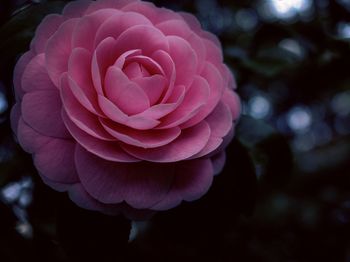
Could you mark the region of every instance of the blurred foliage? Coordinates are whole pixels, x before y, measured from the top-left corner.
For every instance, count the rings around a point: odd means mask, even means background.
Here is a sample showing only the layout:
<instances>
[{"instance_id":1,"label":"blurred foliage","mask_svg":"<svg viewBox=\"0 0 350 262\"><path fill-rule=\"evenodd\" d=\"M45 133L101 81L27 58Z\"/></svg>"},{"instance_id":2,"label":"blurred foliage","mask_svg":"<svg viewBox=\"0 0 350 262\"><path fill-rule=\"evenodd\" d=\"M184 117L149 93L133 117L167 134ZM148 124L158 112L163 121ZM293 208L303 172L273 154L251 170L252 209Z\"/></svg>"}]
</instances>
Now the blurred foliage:
<instances>
[{"instance_id":1,"label":"blurred foliage","mask_svg":"<svg viewBox=\"0 0 350 262\"><path fill-rule=\"evenodd\" d=\"M295 3L309 3L309 8L299 12L296 4L288 9L272 9L266 14L267 7L276 1L265 0L227 1L222 0L178 1L156 0L157 5L194 13L206 28L219 36L223 46L226 62L235 74L239 93L243 102L243 114L236 131L236 137L227 150L227 163L222 173L216 177L208 194L198 201L183 204L175 209L157 214L148 222L131 222L119 217L110 217L77 208L64 194L53 191L41 182L32 164L31 158L21 150L11 132L9 118L10 108L13 103L12 74L16 60L28 47L36 27L46 14L60 11L66 1L42 1L41 5L28 0L18 1L0 0L0 85L10 107L0 114L0 188L4 189L24 177L30 177L34 185L31 204L26 208L15 202L0 201L0 261L138 261L142 259L154 261L349 261L350 257L350 102L347 95L350 89L350 36L346 29L350 24L350 5L341 0L296 1Z\"/></svg>"}]
</instances>

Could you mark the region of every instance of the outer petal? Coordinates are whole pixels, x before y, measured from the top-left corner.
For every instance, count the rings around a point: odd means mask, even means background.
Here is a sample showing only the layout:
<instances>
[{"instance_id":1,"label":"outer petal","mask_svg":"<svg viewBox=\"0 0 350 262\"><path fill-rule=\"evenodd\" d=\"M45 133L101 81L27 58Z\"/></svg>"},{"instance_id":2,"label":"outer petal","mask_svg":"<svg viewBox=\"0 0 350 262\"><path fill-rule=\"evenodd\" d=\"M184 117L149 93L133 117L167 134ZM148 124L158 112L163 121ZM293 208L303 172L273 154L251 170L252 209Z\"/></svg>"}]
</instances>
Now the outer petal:
<instances>
[{"instance_id":1,"label":"outer petal","mask_svg":"<svg viewBox=\"0 0 350 262\"><path fill-rule=\"evenodd\" d=\"M212 64L208 63L206 63L203 70L202 74L201 74L203 78L205 78L210 88L210 93L209 98L206 104L199 113L181 126L182 128L186 128L196 124L203 120L205 118L212 112L219 102L223 95L224 89L224 83L219 71Z\"/></svg>"},{"instance_id":2,"label":"outer petal","mask_svg":"<svg viewBox=\"0 0 350 262\"><path fill-rule=\"evenodd\" d=\"M69 188L68 195L69 193L69 198L80 207L86 209L94 211L99 211L105 213L109 215L118 215L122 209L120 204L110 205L104 204L98 201L88 194L84 188L81 183L76 183L78 184L73 185Z\"/></svg>"},{"instance_id":3,"label":"outer petal","mask_svg":"<svg viewBox=\"0 0 350 262\"><path fill-rule=\"evenodd\" d=\"M175 83L181 85L189 86L193 82L193 77L196 73L198 65L198 59L196 54L188 42L181 38L176 36L166 36L169 43L169 53L173 60L175 65L176 71L176 78ZM184 61L191 61L185 64Z\"/></svg>"},{"instance_id":4,"label":"outer petal","mask_svg":"<svg viewBox=\"0 0 350 262\"><path fill-rule=\"evenodd\" d=\"M214 175L217 175L221 173L224 167L226 159L226 154L224 150L211 157L212 162L214 170Z\"/></svg>"},{"instance_id":5,"label":"outer petal","mask_svg":"<svg viewBox=\"0 0 350 262\"><path fill-rule=\"evenodd\" d=\"M62 106L59 94L57 90L43 90L41 91L33 92L25 94L23 98L22 104L22 116L24 121L30 126L40 133L44 135L60 138L69 138L70 136L62 120L61 115L61 110Z\"/></svg>"},{"instance_id":6,"label":"outer petal","mask_svg":"<svg viewBox=\"0 0 350 262\"><path fill-rule=\"evenodd\" d=\"M88 8L93 2L89 0L76 0L78 1L71 2L67 4L63 10L63 16L66 18L74 18L83 16L86 11Z\"/></svg>"},{"instance_id":7,"label":"outer petal","mask_svg":"<svg viewBox=\"0 0 350 262\"><path fill-rule=\"evenodd\" d=\"M119 14L120 12L114 9L102 9L90 15L82 17L78 22L74 30L72 37L72 47L75 48L79 47L84 48L90 51L93 51L95 44L95 39L96 33L100 27L107 19L115 14Z\"/></svg>"},{"instance_id":8,"label":"outer petal","mask_svg":"<svg viewBox=\"0 0 350 262\"><path fill-rule=\"evenodd\" d=\"M221 44L218 38L213 34L209 32L205 31L203 31L201 25L196 17L192 14L185 12L179 12L179 13L186 22L197 35L210 41L221 49Z\"/></svg>"},{"instance_id":9,"label":"outer petal","mask_svg":"<svg viewBox=\"0 0 350 262\"><path fill-rule=\"evenodd\" d=\"M181 19L181 17L176 13L168 9L164 8L157 8L153 3L147 2L136 2L131 4L124 7L123 8L124 11L132 11L143 14L145 16L155 24L155 25L164 21L172 19Z\"/></svg>"},{"instance_id":10,"label":"outer petal","mask_svg":"<svg viewBox=\"0 0 350 262\"><path fill-rule=\"evenodd\" d=\"M79 181L79 179L76 172L74 160L74 153L75 143L69 140L55 139L51 139L50 141L41 147L39 151L34 156L34 162L36 167L41 174L51 180L55 182L64 183L75 183Z\"/></svg>"},{"instance_id":11,"label":"outer petal","mask_svg":"<svg viewBox=\"0 0 350 262\"><path fill-rule=\"evenodd\" d=\"M100 201L104 203L120 203L124 201L133 207L138 209L147 208L162 200L168 192L173 180L173 170L166 165L148 163L144 162L129 164L110 162L97 158L80 147L76 149L76 164L79 176L82 183L87 192ZM163 172L167 170L166 174Z\"/></svg>"},{"instance_id":12,"label":"outer petal","mask_svg":"<svg viewBox=\"0 0 350 262\"><path fill-rule=\"evenodd\" d=\"M212 184L213 176L213 168L210 159L196 159L198 160L184 161L176 163L176 172L174 181L171 189L166 197L160 202L155 205L150 209L155 210L166 210L174 207L181 203L183 200L188 201L192 201L197 199L204 195L208 190Z\"/></svg>"},{"instance_id":13,"label":"outer petal","mask_svg":"<svg viewBox=\"0 0 350 262\"><path fill-rule=\"evenodd\" d=\"M21 118L21 104L19 103L17 103L12 107L10 116L11 122L11 128L13 132L17 135L17 130L20 118Z\"/></svg>"},{"instance_id":14,"label":"outer petal","mask_svg":"<svg viewBox=\"0 0 350 262\"><path fill-rule=\"evenodd\" d=\"M201 38L190 29L185 21L176 19L174 20L168 20L159 24L157 24L157 28L161 30L164 34L168 36L171 35L180 37L184 39L190 44L192 48L196 53L198 61L198 64L197 73L201 72L202 69L205 61L206 55L206 48L203 42L203 39Z\"/></svg>"},{"instance_id":15,"label":"outer petal","mask_svg":"<svg viewBox=\"0 0 350 262\"><path fill-rule=\"evenodd\" d=\"M161 31L154 27L146 25L136 25L126 30L118 37L117 42L117 48L119 55L129 50L134 49L141 49L144 55L150 55L157 50L163 50L167 51L169 47L164 35Z\"/></svg>"},{"instance_id":16,"label":"outer petal","mask_svg":"<svg viewBox=\"0 0 350 262\"><path fill-rule=\"evenodd\" d=\"M186 93L183 101L176 110L171 113L162 119L162 123L156 128L167 128L177 126L192 118L202 107L206 105L206 103L209 98L210 88L208 84L202 77L196 76L192 84Z\"/></svg>"},{"instance_id":17,"label":"outer petal","mask_svg":"<svg viewBox=\"0 0 350 262\"><path fill-rule=\"evenodd\" d=\"M62 24L58 30L50 39L47 44L45 52L46 56L46 64L48 73L54 84L58 87L59 85L60 78L63 73L68 71L68 63L69 57L71 53L72 47L72 37L74 29L76 25L79 20L76 18L69 20Z\"/></svg>"},{"instance_id":18,"label":"outer petal","mask_svg":"<svg viewBox=\"0 0 350 262\"><path fill-rule=\"evenodd\" d=\"M85 14L90 14L101 9L110 8L114 9L118 9L118 10L130 4L135 2L139 2L139 0L117 0L119 1L111 0L101 0L97 1L93 1L92 3L86 11Z\"/></svg>"},{"instance_id":19,"label":"outer petal","mask_svg":"<svg viewBox=\"0 0 350 262\"><path fill-rule=\"evenodd\" d=\"M211 131L211 136L206 146L197 154L192 157L197 158L205 156L217 149L223 142L223 138L228 135L228 134L232 128L233 123L232 122L232 117L229 109L227 105L222 102L221 101L211 114L207 117L205 121L209 124Z\"/></svg>"},{"instance_id":20,"label":"outer petal","mask_svg":"<svg viewBox=\"0 0 350 262\"><path fill-rule=\"evenodd\" d=\"M36 131L24 122L22 118L19 119L19 120L17 132L17 137L20 144L25 151L32 154L33 153L37 152L43 146L49 142L52 138L45 136L42 135Z\"/></svg>"},{"instance_id":21,"label":"outer petal","mask_svg":"<svg viewBox=\"0 0 350 262\"><path fill-rule=\"evenodd\" d=\"M241 105L240 100L237 94L232 90L227 88L224 92L223 98L223 102L230 108L233 120L239 119L237 118L239 117L241 110Z\"/></svg>"},{"instance_id":22,"label":"outer petal","mask_svg":"<svg viewBox=\"0 0 350 262\"><path fill-rule=\"evenodd\" d=\"M42 180L46 185L59 192L66 192L74 185L76 184L72 183L61 183L53 181L50 179L39 173L40 176Z\"/></svg>"},{"instance_id":23,"label":"outer petal","mask_svg":"<svg viewBox=\"0 0 350 262\"><path fill-rule=\"evenodd\" d=\"M186 12L179 12L179 15L181 15L182 19L189 25L192 30L198 34L202 31L201 26L201 25L196 17L190 13Z\"/></svg>"},{"instance_id":24,"label":"outer petal","mask_svg":"<svg viewBox=\"0 0 350 262\"><path fill-rule=\"evenodd\" d=\"M28 92L34 92L40 90L53 90L53 91L57 90L53 83L52 82L47 72L45 64L45 57L44 53L39 55L35 56L28 64L23 72L21 84L23 91Z\"/></svg>"},{"instance_id":25,"label":"outer petal","mask_svg":"<svg viewBox=\"0 0 350 262\"><path fill-rule=\"evenodd\" d=\"M138 25L153 25L147 18L140 14L133 12L124 12L117 14L110 17L103 23L96 33L95 38L95 47L104 39L108 37L112 37L116 39L127 29L133 26Z\"/></svg>"},{"instance_id":26,"label":"outer petal","mask_svg":"<svg viewBox=\"0 0 350 262\"><path fill-rule=\"evenodd\" d=\"M36 30L35 36L31 44L31 48L38 54L45 52L45 49L48 41L53 34L57 31L60 26L65 20L63 16L56 14L50 14L44 18Z\"/></svg>"},{"instance_id":27,"label":"outer petal","mask_svg":"<svg viewBox=\"0 0 350 262\"><path fill-rule=\"evenodd\" d=\"M20 98L21 100L24 94L21 83L23 74L26 67L28 65L35 55L32 51L28 51L23 55L21 57L18 61L15 67L14 72L14 77L13 75L14 83L14 88L17 102Z\"/></svg>"}]
</instances>

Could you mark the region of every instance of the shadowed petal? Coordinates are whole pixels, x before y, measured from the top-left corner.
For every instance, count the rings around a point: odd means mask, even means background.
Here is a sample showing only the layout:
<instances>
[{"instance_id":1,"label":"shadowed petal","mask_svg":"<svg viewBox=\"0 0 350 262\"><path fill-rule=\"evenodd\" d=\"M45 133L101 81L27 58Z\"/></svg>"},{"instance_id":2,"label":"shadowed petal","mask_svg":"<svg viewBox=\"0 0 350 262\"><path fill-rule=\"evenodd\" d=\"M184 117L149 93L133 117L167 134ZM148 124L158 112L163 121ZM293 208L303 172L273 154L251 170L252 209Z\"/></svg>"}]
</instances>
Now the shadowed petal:
<instances>
[{"instance_id":1,"label":"shadowed petal","mask_svg":"<svg viewBox=\"0 0 350 262\"><path fill-rule=\"evenodd\" d=\"M22 82L21 84L23 91L28 92L32 92L40 90L57 90L50 78L47 71L45 61L45 57L44 53L39 55L35 56L26 67L23 73L22 78Z\"/></svg>"},{"instance_id":2,"label":"shadowed petal","mask_svg":"<svg viewBox=\"0 0 350 262\"><path fill-rule=\"evenodd\" d=\"M31 44L31 48L33 48L37 54L39 54L45 52L45 50L47 43L50 38L57 30L60 26L60 25L64 23L65 19L62 15L54 14L50 14L45 17L37 28L36 31L35 36Z\"/></svg>"},{"instance_id":3,"label":"shadowed petal","mask_svg":"<svg viewBox=\"0 0 350 262\"><path fill-rule=\"evenodd\" d=\"M92 3L92 1L90 0L76 0L76 1L68 3L63 10L63 14L65 18L72 18L79 17L83 16L86 11L88 8Z\"/></svg>"},{"instance_id":4,"label":"shadowed petal","mask_svg":"<svg viewBox=\"0 0 350 262\"><path fill-rule=\"evenodd\" d=\"M168 192L173 180L173 174L174 170L171 168L166 169L168 173L164 173L164 170L167 166L145 162L141 162L132 164L119 163L106 161L96 157L80 147L77 147L75 158L79 177L85 189L96 199L104 203L120 203L124 201L134 208L142 209L147 208L162 200Z\"/></svg>"},{"instance_id":5,"label":"shadowed petal","mask_svg":"<svg viewBox=\"0 0 350 262\"><path fill-rule=\"evenodd\" d=\"M14 74L13 78L14 84L14 88L16 99L17 101L21 100L24 94L24 90L22 88L22 78L24 71L26 67L30 62L35 55L32 51L29 51L20 57L20 58L17 62L17 63L14 69Z\"/></svg>"},{"instance_id":6,"label":"shadowed petal","mask_svg":"<svg viewBox=\"0 0 350 262\"><path fill-rule=\"evenodd\" d=\"M50 141L41 147L38 152L34 155L34 163L40 174L55 182L64 183L74 183L79 181L76 171L74 162L75 142L69 140L57 139L50 139Z\"/></svg>"},{"instance_id":7,"label":"shadowed petal","mask_svg":"<svg viewBox=\"0 0 350 262\"><path fill-rule=\"evenodd\" d=\"M153 210L166 210L174 207L180 204L183 200L188 201L192 201L197 199L204 195L208 190L212 184L213 176L213 168L210 159L196 159L198 160L184 161L176 163L176 170L174 182L172 187L166 197L162 201L150 208Z\"/></svg>"},{"instance_id":8,"label":"shadowed petal","mask_svg":"<svg viewBox=\"0 0 350 262\"><path fill-rule=\"evenodd\" d=\"M32 153L30 154L37 152L41 147L49 142L52 138L45 136L42 135L36 131L24 122L22 118L19 119L19 120L17 132L17 137L19 142L22 147L27 153Z\"/></svg>"},{"instance_id":9,"label":"shadowed petal","mask_svg":"<svg viewBox=\"0 0 350 262\"><path fill-rule=\"evenodd\" d=\"M21 105L22 113L23 120L30 126L43 135L61 138L69 138L70 136L62 120L61 115L62 104L58 90L54 89L52 90L42 90L25 94Z\"/></svg>"}]
</instances>

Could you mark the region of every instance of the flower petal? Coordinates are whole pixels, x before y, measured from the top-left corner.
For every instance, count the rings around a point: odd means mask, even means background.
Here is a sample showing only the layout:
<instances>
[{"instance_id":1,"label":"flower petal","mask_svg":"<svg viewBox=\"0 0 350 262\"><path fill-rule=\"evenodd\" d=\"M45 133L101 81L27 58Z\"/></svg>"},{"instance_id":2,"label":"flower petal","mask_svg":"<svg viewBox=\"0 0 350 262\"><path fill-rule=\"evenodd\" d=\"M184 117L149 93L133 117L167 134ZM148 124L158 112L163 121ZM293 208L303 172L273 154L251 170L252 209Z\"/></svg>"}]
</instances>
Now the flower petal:
<instances>
[{"instance_id":1,"label":"flower petal","mask_svg":"<svg viewBox=\"0 0 350 262\"><path fill-rule=\"evenodd\" d=\"M11 110L10 116L11 122L11 128L15 135L16 134L17 136L17 130L20 118L21 118L21 104L17 102L18 103L15 103Z\"/></svg>"},{"instance_id":2,"label":"flower petal","mask_svg":"<svg viewBox=\"0 0 350 262\"><path fill-rule=\"evenodd\" d=\"M166 210L174 207L180 204L183 200L188 201L193 201L200 198L202 196L208 191L212 183L213 177L213 168L210 159L196 159L198 160L184 161L176 163L176 169L175 178L172 186L168 194L162 201L151 207L152 210Z\"/></svg>"},{"instance_id":3,"label":"flower petal","mask_svg":"<svg viewBox=\"0 0 350 262\"><path fill-rule=\"evenodd\" d=\"M103 40L97 47L93 55L92 64L91 71L92 69L92 77L94 85L96 90L99 95L104 95L104 92L102 86L103 81L107 70L109 66L113 65L117 57L117 53L116 40L110 37Z\"/></svg>"},{"instance_id":4,"label":"flower petal","mask_svg":"<svg viewBox=\"0 0 350 262\"><path fill-rule=\"evenodd\" d=\"M69 140L57 139L50 139L50 141L41 147L38 152L34 156L34 163L40 174L46 177L52 181L62 183L75 183L79 181L79 179L76 172L74 160L75 143Z\"/></svg>"},{"instance_id":5,"label":"flower petal","mask_svg":"<svg viewBox=\"0 0 350 262\"><path fill-rule=\"evenodd\" d=\"M176 73L175 66L174 62L168 53L162 50L158 50L151 55L151 58L159 64L164 72L165 75L169 81L168 87L160 103L164 103L168 102L169 97L172 95L175 85Z\"/></svg>"},{"instance_id":6,"label":"flower petal","mask_svg":"<svg viewBox=\"0 0 350 262\"><path fill-rule=\"evenodd\" d=\"M233 123L232 116L230 110L227 105L222 102L221 101L211 114L207 117L205 121L209 124L211 131L211 136L206 146L197 154L191 158L198 158L207 155L217 149L223 142L223 138L228 135L228 134L232 128Z\"/></svg>"},{"instance_id":7,"label":"flower petal","mask_svg":"<svg viewBox=\"0 0 350 262\"><path fill-rule=\"evenodd\" d=\"M131 146L127 145L121 145L128 153L138 158L143 160L162 163L167 162L174 162L183 160L187 159L201 151L207 143L209 139L210 135L210 129L208 124L205 121L193 127L183 130L180 136L175 140L169 144L159 148L149 149L145 149Z\"/></svg>"},{"instance_id":8,"label":"flower petal","mask_svg":"<svg viewBox=\"0 0 350 262\"><path fill-rule=\"evenodd\" d=\"M45 49L48 41L53 34L57 31L60 26L60 25L64 23L65 19L62 15L54 14L50 14L45 17L37 28L36 31L35 36L31 44L31 48L34 49L37 54L39 54L45 52Z\"/></svg>"},{"instance_id":9,"label":"flower petal","mask_svg":"<svg viewBox=\"0 0 350 262\"><path fill-rule=\"evenodd\" d=\"M89 210L95 211L99 211L105 214L111 215L116 216L114 215L119 215L123 209L123 206L120 204L104 204L93 198L84 188L81 183L78 183L71 186L68 191L69 198L77 205L82 208Z\"/></svg>"},{"instance_id":10,"label":"flower petal","mask_svg":"<svg viewBox=\"0 0 350 262\"><path fill-rule=\"evenodd\" d=\"M139 114L132 116L135 117L141 117L155 119L159 119L167 115L177 109L182 102L183 102L185 95L185 91L186 91L184 86L177 86L174 90L173 94L172 95L171 100L167 101L170 103L161 104L157 104L152 106L143 112Z\"/></svg>"},{"instance_id":11,"label":"flower petal","mask_svg":"<svg viewBox=\"0 0 350 262\"><path fill-rule=\"evenodd\" d=\"M208 99L209 95L209 88L208 84L202 77L196 76L193 82L190 87L187 91L184 99L177 109L162 119L162 123L157 128L168 128L172 127L177 126L192 118L201 108L201 107L205 105Z\"/></svg>"},{"instance_id":12,"label":"flower petal","mask_svg":"<svg viewBox=\"0 0 350 262\"><path fill-rule=\"evenodd\" d=\"M14 69L14 74L13 78L15 95L16 95L16 100L18 101L23 98L24 93L24 89L23 91L21 83L22 81L22 77L27 65L29 64L35 55L32 51L28 51L23 55L21 56L16 65Z\"/></svg>"},{"instance_id":13,"label":"flower petal","mask_svg":"<svg viewBox=\"0 0 350 262\"><path fill-rule=\"evenodd\" d=\"M66 18L72 18L79 17L83 16L86 11L91 4L92 2L89 0L77 0L73 2L70 2L64 7L63 12L63 16Z\"/></svg>"},{"instance_id":14,"label":"flower petal","mask_svg":"<svg viewBox=\"0 0 350 262\"><path fill-rule=\"evenodd\" d=\"M141 55L134 55L136 56L131 56L127 58L127 62L130 63L134 62L138 63L148 70L148 72L152 75L158 74L162 75L166 75L165 74L162 68L156 61L149 57Z\"/></svg>"},{"instance_id":15,"label":"flower petal","mask_svg":"<svg viewBox=\"0 0 350 262\"><path fill-rule=\"evenodd\" d=\"M224 88L222 76L221 76L219 71L210 63L206 63L202 72L202 77L205 78L210 88L210 94L207 103L202 108L198 114L180 127L185 128L189 127L198 123L204 119L212 112L219 102L223 95Z\"/></svg>"},{"instance_id":16,"label":"flower petal","mask_svg":"<svg viewBox=\"0 0 350 262\"><path fill-rule=\"evenodd\" d=\"M75 48L80 47L90 51L93 51L95 47L95 37L96 33L100 27L107 19L115 14L119 14L121 11L114 9L104 9L94 12L93 14L82 17L77 24L74 30L72 38L72 47Z\"/></svg>"},{"instance_id":17,"label":"flower petal","mask_svg":"<svg viewBox=\"0 0 350 262\"><path fill-rule=\"evenodd\" d=\"M153 105L158 101L162 94L164 90L167 83L167 80L161 75L153 75L149 77L143 77L135 78L131 81L136 82L138 86L142 88L142 90L146 93L148 98L151 105Z\"/></svg>"},{"instance_id":18,"label":"flower petal","mask_svg":"<svg viewBox=\"0 0 350 262\"><path fill-rule=\"evenodd\" d=\"M142 112L150 107L149 99L143 90L138 86L134 83L130 81L127 77L119 68L113 66L108 69L105 80L105 91L108 98L113 102L125 113L129 115L133 115ZM132 103L129 102L132 101Z\"/></svg>"},{"instance_id":19,"label":"flower petal","mask_svg":"<svg viewBox=\"0 0 350 262\"><path fill-rule=\"evenodd\" d=\"M73 93L78 101L87 109L91 112L97 115L102 116L103 114L98 104L97 97L97 93L93 85L93 81L90 73L91 65L91 54L85 49L81 48L77 48L73 50L69 60L68 69L68 76L69 84Z\"/></svg>"},{"instance_id":20,"label":"flower petal","mask_svg":"<svg viewBox=\"0 0 350 262\"><path fill-rule=\"evenodd\" d=\"M202 39L190 29L188 25L185 21L176 19L172 19L174 20L168 20L163 22L159 24L157 24L157 28L161 30L165 35L169 36L171 35L180 37L186 40L190 45L197 55L198 63L197 73L198 73L202 70L206 56L206 48L204 44Z\"/></svg>"},{"instance_id":21,"label":"flower petal","mask_svg":"<svg viewBox=\"0 0 350 262\"><path fill-rule=\"evenodd\" d=\"M241 110L241 105L240 100L237 94L232 90L227 88L224 92L223 98L222 98L225 104L230 108L233 120L235 120L239 117Z\"/></svg>"},{"instance_id":22,"label":"flower petal","mask_svg":"<svg viewBox=\"0 0 350 262\"><path fill-rule=\"evenodd\" d=\"M163 50L167 51L169 47L165 37L162 32L154 27L146 25L138 25L131 27L126 30L119 36L117 40L117 44L118 56L126 51L133 49L141 49L144 55L150 55L157 50Z\"/></svg>"},{"instance_id":23,"label":"flower petal","mask_svg":"<svg viewBox=\"0 0 350 262\"><path fill-rule=\"evenodd\" d=\"M45 136L42 135L36 131L24 122L22 118L19 119L19 120L17 132L17 137L19 142L22 147L27 153L31 153L31 154L36 152L43 146L49 142L52 138Z\"/></svg>"},{"instance_id":24,"label":"flower petal","mask_svg":"<svg viewBox=\"0 0 350 262\"><path fill-rule=\"evenodd\" d=\"M93 1L89 7L86 11L85 14L90 14L99 10L102 9L110 8L119 10L120 9L134 2L139 2L139 0L117 0L119 1L111 0L100 0L98 1Z\"/></svg>"},{"instance_id":25,"label":"flower petal","mask_svg":"<svg viewBox=\"0 0 350 262\"><path fill-rule=\"evenodd\" d=\"M96 33L95 38L95 46L97 46L102 40L112 36L115 40L127 29L133 26L138 25L148 25L152 26L152 24L147 18L140 14L133 12L122 12L108 18L101 26Z\"/></svg>"},{"instance_id":26,"label":"flower petal","mask_svg":"<svg viewBox=\"0 0 350 262\"><path fill-rule=\"evenodd\" d=\"M133 128L141 130L145 130L153 128L159 125L160 121L154 119L146 115L144 117L142 113L137 115L129 116L128 116L123 112L113 103L109 100L103 96L99 95L98 100L99 98L99 103L103 112L104 112L107 117L116 122Z\"/></svg>"},{"instance_id":27,"label":"flower petal","mask_svg":"<svg viewBox=\"0 0 350 262\"><path fill-rule=\"evenodd\" d=\"M21 85L23 90L27 93L30 92L34 92L40 90L57 90L50 78L46 69L45 61L45 57L44 53L39 55L35 56L28 64L23 73L22 77L22 81Z\"/></svg>"},{"instance_id":28,"label":"flower petal","mask_svg":"<svg viewBox=\"0 0 350 262\"><path fill-rule=\"evenodd\" d=\"M61 96L65 111L71 120L81 129L90 135L96 138L104 140L111 141L116 140L104 130L99 121L97 116L91 113L84 108L78 101L74 96L74 95L70 88L67 77L63 77L61 83Z\"/></svg>"},{"instance_id":29,"label":"flower petal","mask_svg":"<svg viewBox=\"0 0 350 262\"><path fill-rule=\"evenodd\" d=\"M221 173L224 167L226 160L226 154L224 150L222 150L222 151L211 157L212 162L214 171L214 175L217 175Z\"/></svg>"},{"instance_id":30,"label":"flower petal","mask_svg":"<svg viewBox=\"0 0 350 262\"><path fill-rule=\"evenodd\" d=\"M119 140L127 144L139 147L146 148L154 148L158 147L163 146L170 143L176 139L181 133L181 128L175 127L170 129L160 130L147 130L145 131L137 130L113 123L112 121L105 119L100 119L101 122L106 131Z\"/></svg>"},{"instance_id":31,"label":"flower petal","mask_svg":"<svg viewBox=\"0 0 350 262\"><path fill-rule=\"evenodd\" d=\"M58 90L42 90L38 91L25 94L22 101L22 116L24 121L30 126L43 135L60 138L69 138L70 136L62 120L61 115L61 110L62 106Z\"/></svg>"},{"instance_id":32,"label":"flower petal","mask_svg":"<svg viewBox=\"0 0 350 262\"><path fill-rule=\"evenodd\" d=\"M74 29L78 21L78 17L67 21L62 24L56 32L49 40L46 46L45 52L46 56L46 64L48 73L55 86L59 87L60 76L61 78L62 73L67 72L68 68L68 63L69 57L71 53L72 47L72 37Z\"/></svg>"},{"instance_id":33,"label":"flower petal","mask_svg":"<svg viewBox=\"0 0 350 262\"><path fill-rule=\"evenodd\" d=\"M141 161L136 158L126 153L120 146L118 142L100 140L91 136L76 126L70 119L64 111L62 113L62 117L68 129L76 141L83 147L88 151L97 156L103 159L111 161L122 162L136 162Z\"/></svg>"},{"instance_id":34,"label":"flower petal","mask_svg":"<svg viewBox=\"0 0 350 262\"><path fill-rule=\"evenodd\" d=\"M181 19L181 18L178 14L171 10L164 8L155 8L157 7L153 4L154 3L141 1L139 2L132 3L122 8L125 11L133 11L141 14L148 18L154 25L170 19L174 19L176 18Z\"/></svg>"},{"instance_id":35,"label":"flower petal","mask_svg":"<svg viewBox=\"0 0 350 262\"><path fill-rule=\"evenodd\" d=\"M174 62L176 70L176 78L175 83L179 85L183 85L188 86L192 83L194 74L196 75L198 64L198 60L197 56L195 52L192 48L189 43L182 38L175 36L166 36L169 44L169 54ZM185 64L184 61L191 61Z\"/></svg>"},{"instance_id":36,"label":"flower petal","mask_svg":"<svg viewBox=\"0 0 350 262\"><path fill-rule=\"evenodd\" d=\"M169 190L173 179L173 171L170 167L165 175L164 170L167 166L145 162L135 163L131 164L111 162L95 157L82 148L78 146L75 157L78 172L81 182L88 193L98 200L104 203L120 203L124 201L132 207L140 209L147 208L153 205L163 199Z\"/></svg>"}]
</instances>

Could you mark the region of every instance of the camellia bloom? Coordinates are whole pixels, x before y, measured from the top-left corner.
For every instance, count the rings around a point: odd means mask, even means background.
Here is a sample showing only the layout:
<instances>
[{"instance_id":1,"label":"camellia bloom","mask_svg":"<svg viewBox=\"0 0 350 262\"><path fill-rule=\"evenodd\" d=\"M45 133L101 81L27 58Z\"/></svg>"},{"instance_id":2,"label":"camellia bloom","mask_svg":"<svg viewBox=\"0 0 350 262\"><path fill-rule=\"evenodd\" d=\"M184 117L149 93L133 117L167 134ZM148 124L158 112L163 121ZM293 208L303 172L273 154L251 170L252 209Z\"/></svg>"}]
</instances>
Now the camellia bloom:
<instances>
[{"instance_id":1,"label":"camellia bloom","mask_svg":"<svg viewBox=\"0 0 350 262\"><path fill-rule=\"evenodd\" d=\"M240 104L234 89L234 78L224 63L220 44L215 36L203 30L194 16L157 7L150 3L134 0L100 0L96 1L75 1L67 5L62 15L54 14L47 16L38 27L29 51L21 57L15 68L14 81L17 102L13 108L11 117L14 130L23 149L33 155L35 165L44 182L59 191L67 191L71 199L81 207L108 213L122 212L127 215L136 212L165 210L174 207L183 201L191 201L197 199L207 192L215 174L219 173L225 161L224 148L232 138L235 121L239 114Z\"/></svg>"}]
</instances>

